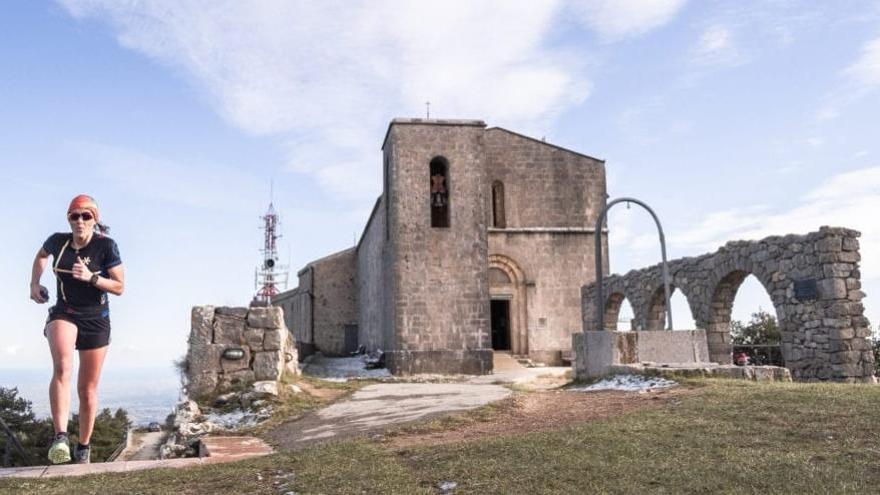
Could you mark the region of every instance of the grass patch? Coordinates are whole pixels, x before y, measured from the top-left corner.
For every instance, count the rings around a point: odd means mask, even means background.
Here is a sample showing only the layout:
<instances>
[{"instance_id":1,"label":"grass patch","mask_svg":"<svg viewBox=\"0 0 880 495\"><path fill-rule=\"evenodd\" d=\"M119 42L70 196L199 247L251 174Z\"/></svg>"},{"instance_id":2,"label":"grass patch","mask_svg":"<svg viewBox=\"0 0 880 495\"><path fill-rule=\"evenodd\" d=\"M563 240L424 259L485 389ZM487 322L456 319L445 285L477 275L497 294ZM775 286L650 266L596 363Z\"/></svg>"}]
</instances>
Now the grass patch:
<instances>
[{"instance_id":1,"label":"grass patch","mask_svg":"<svg viewBox=\"0 0 880 495\"><path fill-rule=\"evenodd\" d=\"M0 492L79 493L283 493L280 487L299 493L434 493L440 481L458 482L458 493L872 493L880 483L880 387L833 384L790 384L713 380L701 380L702 389L660 408L644 409L604 420L589 422L559 430L508 437L393 450L386 445L361 439L323 444L294 453L285 453L238 463L186 469L92 476L62 480L0 480ZM506 406L502 404L463 415L449 423L428 423L427 428L455 426L455 421L478 421L481 414L496 416Z\"/></svg>"}]
</instances>

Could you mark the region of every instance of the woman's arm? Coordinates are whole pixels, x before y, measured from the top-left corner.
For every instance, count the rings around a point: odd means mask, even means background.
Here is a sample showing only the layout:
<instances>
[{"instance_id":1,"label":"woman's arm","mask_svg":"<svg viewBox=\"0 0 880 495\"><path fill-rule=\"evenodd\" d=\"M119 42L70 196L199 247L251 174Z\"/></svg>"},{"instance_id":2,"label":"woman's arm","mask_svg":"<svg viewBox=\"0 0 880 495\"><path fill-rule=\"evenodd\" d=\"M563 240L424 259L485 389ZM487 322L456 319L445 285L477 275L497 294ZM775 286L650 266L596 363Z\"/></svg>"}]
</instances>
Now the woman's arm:
<instances>
[{"instance_id":1,"label":"woman's arm","mask_svg":"<svg viewBox=\"0 0 880 495\"><path fill-rule=\"evenodd\" d=\"M47 302L47 299L43 298L43 293L48 293L47 289L40 284L41 277L48 263L49 253L42 248L40 248L35 257L32 268L32 274L30 284L30 298L40 304Z\"/></svg>"},{"instance_id":2,"label":"woman's arm","mask_svg":"<svg viewBox=\"0 0 880 495\"><path fill-rule=\"evenodd\" d=\"M123 265L120 264L108 269L108 277L96 276L93 286L103 291L119 296L123 295L124 289L124 272ZM82 281L91 283L92 277L95 273L90 271L87 267L78 260L73 267L73 277Z\"/></svg>"}]
</instances>

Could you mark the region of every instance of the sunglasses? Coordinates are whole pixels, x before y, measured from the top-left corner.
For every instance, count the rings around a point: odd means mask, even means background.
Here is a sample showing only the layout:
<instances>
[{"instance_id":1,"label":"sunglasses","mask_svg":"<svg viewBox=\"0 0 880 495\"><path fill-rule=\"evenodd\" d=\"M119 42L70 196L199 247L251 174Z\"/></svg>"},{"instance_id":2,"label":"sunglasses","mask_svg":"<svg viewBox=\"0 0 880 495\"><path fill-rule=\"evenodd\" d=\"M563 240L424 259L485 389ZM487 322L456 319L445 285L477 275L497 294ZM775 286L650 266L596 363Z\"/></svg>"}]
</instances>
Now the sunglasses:
<instances>
[{"instance_id":1,"label":"sunglasses","mask_svg":"<svg viewBox=\"0 0 880 495\"><path fill-rule=\"evenodd\" d=\"M92 214L88 212L81 213L72 213L68 215L69 221L74 222L78 221L81 217L84 222L92 220L94 218Z\"/></svg>"}]
</instances>

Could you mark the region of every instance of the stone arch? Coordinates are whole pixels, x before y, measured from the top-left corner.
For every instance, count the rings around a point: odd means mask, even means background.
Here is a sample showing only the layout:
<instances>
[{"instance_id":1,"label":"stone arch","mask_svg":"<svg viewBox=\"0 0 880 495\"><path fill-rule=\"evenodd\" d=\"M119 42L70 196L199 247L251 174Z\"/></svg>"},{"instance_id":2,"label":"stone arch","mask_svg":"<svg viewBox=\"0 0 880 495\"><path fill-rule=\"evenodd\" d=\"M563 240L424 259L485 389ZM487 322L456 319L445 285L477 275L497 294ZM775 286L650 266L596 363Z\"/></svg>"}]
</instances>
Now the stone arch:
<instances>
[{"instance_id":1,"label":"stone arch","mask_svg":"<svg viewBox=\"0 0 880 495\"><path fill-rule=\"evenodd\" d=\"M607 297L604 309L603 322L605 330L616 330L622 305L627 298L622 292L613 292ZM631 301L629 305L633 305Z\"/></svg>"},{"instance_id":2,"label":"stone arch","mask_svg":"<svg viewBox=\"0 0 880 495\"><path fill-rule=\"evenodd\" d=\"M497 270L507 277L509 284L499 284L493 285L490 280L489 294L491 299L506 299L510 300L511 346L511 352L515 354L524 355L528 354L527 305L526 277L521 267L510 257L499 254L490 254L488 258L489 270Z\"/></svg>"},{"instance_id":3,"label":"stone arch","mask_svg":"<svg viewBox=\"0 0 880 495\"><path fill-rule=\"evenodd\" d=\"M698 329L706 330L711 361L730 363L730 320L734 299L739 286L748 275L754 275L767 292L773 305L782 338L781 352L785 365L797 380L830 380L850 382L874 382L874 358L871 351L869 323L864 314L860 276L859 232L840 227L822 227L817 231L801 235L771 236L757 241L731 241L712 253L669 261L669 269L673 285L683 291ZM620 275L608 275L604 285L608 293L623 292L633 307L637 324L647 329L649 321L657 320L651 303L662 280L659 266L655 265ZM585 331L594 331L596 312L606 308L595 308L596 283L582 287L583 327Z\"/></svg>"},{"instance_id":4,"label":"stone arch","mask_svg":"<svg viewBox=\"0 0 880 495\"><path fill-rule=\"evenodd\" d=\"M784 302L775 300L768 286L767 277L760 269L752 271L744 269L745 267L741 265L717 280L714 284L708 306L709 311L706 328L710 359L714 362L728 364L732 362L732 346L730 325L733 306L737 292L745 279L750 275L754 275L767 292L773 304L778 324L782 327L783 322L781 316L785 314L778 309Z\"/></svg>"}]
</instances>

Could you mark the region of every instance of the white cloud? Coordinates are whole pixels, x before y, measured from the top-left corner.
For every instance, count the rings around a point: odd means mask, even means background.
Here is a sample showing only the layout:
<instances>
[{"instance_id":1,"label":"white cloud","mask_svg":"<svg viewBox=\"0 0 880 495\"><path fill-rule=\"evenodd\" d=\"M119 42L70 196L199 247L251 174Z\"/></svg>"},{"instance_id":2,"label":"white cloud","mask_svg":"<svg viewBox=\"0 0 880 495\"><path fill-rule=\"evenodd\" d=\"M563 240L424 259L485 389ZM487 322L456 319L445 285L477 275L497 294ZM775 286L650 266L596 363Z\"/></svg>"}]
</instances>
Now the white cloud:
<instances>
[{"instance_id":1,"label":"white cloud","mask_svg":"<svg viewBox=\"0 0 880 495\"><path fill-rule=\"evenodd\" d=\"M589 95L589 83L582 73L582 55L542 46L561 5L556 0L519 2L501 1L398 2L393 0L366 2L213 1L162 1L58 0L75 18L97 18L110 24L121 45L182 71L227 121L250 134L273 136L288 153L288 166L295 171L312 174L323 188L352 198L373 198L379 189L379 142L390 117L424 115L424 101L431 101L432 118L478 118L526 132L540 132L564 108L581 102Z\"/></svg>"},{"instance_id":2,"label":"white cloud","mask_svg":"<svg viewBox=\"0 0 880 495\"><path fill-rule=\"evenodd\" d=\"M710 213L696 227L671 234L669 240L681 250L693 254L713 251L729 240L740 239L759 239L767 236L814 231L824 225L852 228L861 231L860 246L862 258L862 279L880 281L880 231L877 227L876 212L880 211L880 166L859 169L839 174L830 178L804 196L800 204L790 210L774 212L765 207L751 207Z\"/></svg>"},{"instance_id":3,"label":"white cloud","mask_svg":"<svg viewBox=\"0 0 880 495\"><path fill-rule=\"evenodd\" d=\"M598 33L601 38L606 41L615 41L642 35L666 24L672 20L685 3L685 0L586 0L570 3L572 9L579 20Z\"/></svg>"},{"instance_id":4,"label":"white cloud","mask_svg":"<svg viewBox=\"0 0 880 495\"><path fill-rule=\"evenodd\" d=\"M858 60L847 68L845 73L859 84L863 89L872 89L880 87L880 37L866 43L862 48L862 53Z\"/></svg>"},{"instance_id":5,"label":"white cloud","mask_svg":"<svg viewBox=\"0 0 880 495\"><path fill-rule=\"evenodd\" d=\"M733 34L729 28L723 25L713 25L703 31L697 45L693 50L691 56L691 62L698 65L704 65L708 66L717 65L730 66L737 65L743 62L743 58L735 42Z\"/></svg>"},{"instance_id":6,"label":"white cloud","mask_svg":"<svg viewBox=\"0 0 880 495\"><path fill-rule=\"evenodd\" d=\"M816 114L816 120L825 121L837 118L840 114L841 109L857 101L876 89L880 88L880 36L865 43L862 47L858 59L842 71L844 79L840 86L827 95Z\"/></svg>"}]
</instances>

